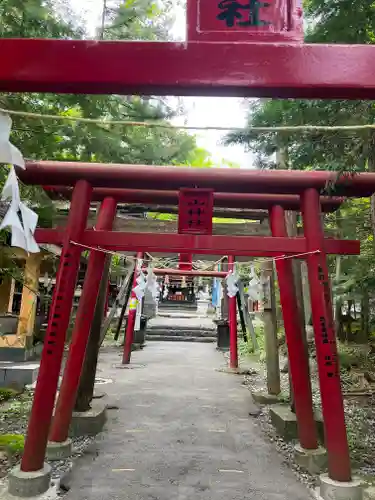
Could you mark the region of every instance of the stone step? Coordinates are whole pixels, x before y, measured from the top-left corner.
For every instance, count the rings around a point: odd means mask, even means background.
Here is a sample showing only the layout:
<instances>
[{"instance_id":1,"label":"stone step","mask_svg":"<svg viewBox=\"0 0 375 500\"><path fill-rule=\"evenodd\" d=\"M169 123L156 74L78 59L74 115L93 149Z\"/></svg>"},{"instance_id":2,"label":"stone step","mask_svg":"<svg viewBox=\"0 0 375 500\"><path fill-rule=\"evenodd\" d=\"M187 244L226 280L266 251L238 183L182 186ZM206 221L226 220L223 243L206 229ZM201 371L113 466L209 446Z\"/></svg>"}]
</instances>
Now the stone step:
<instances>
[{"instance_id":1,"label":"stone step","mask_svg":"<svg viewBox=\"0 0 375 500\"><path fill-rule=\"evenodd\" d=\"M191 331L216 332L216 325L210 326L206 324L200 325L188 324L190 323L186 321L184 325L173 324L173 322L159 322L153 325L151 322L147 324L147 331L165 329L171 328L175 331L187 331L187 330Z\"/></svg>"},{"instance_id":2,"label":"stone step","mask_svg":"<svg viewBox=\"0 0 375 500\"><path fill-rule=\"evenodd\" d=\"M146 335L146 340L153 341L166 341L189 342L211 343L215 343L217 341L216 337L192 337L184 336L162 335L152 335L150 336Z\"/></svg>"},{"instance_id":3,"label":"stone step","mask_svg":"<svg viewBox=\"0 0 375 500\"><path fill-rule=\"evenodd\" d=\"M214 337L216 333L215 330L199 330L191 329L187 330L187 329L183 330L179 329L163 328L157 328L151 329L147 328L147 335L152 336L162 336L164 335L186 337L184 336L193 337Z\"/></svg>"}]
</instances>

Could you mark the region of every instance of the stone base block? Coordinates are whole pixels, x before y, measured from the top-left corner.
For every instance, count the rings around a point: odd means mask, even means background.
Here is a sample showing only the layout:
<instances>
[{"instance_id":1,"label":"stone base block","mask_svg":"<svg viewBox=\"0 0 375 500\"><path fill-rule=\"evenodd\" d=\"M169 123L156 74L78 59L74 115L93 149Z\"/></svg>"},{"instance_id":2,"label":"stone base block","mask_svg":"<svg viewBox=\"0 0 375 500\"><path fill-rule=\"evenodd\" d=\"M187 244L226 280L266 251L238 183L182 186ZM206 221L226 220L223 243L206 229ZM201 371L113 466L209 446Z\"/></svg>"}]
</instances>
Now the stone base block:
<instances>
[{"instance_id":1,"label":"stone base block","mask_svg":"<svg viewBox=\"0 0 375 500\"><path fill-rule=\"evenodd\" d=\"M283 405L275 405L270 409L270 413L271 421L277 432L285 441L290 441L298 439L298 435L297 422L296 415L291 411L290 407ZM324 431L323 420L321 416L316 412L315 418L319 440L323 443L324 441Z\"/></svg>"},{"instance_id":2,"label":"stone base block","mask_svg":"<svg viewBox=\"0 0 375 500\"><path fill-rule=\"evenodd\" d=\"M19 390L23 390L25 386L33 384L36 380L38 375L39 369L39 363L26 363L0 362L0 387L4 387L13 388Z\"/></svg>"},{"instance_id":3,"label":"stone base block","mask_svg":"<svg viewBox=\"0 0 375 500\"><path fill-rule=\"evenodd\" d=\"M269 394L267 392L263 391L252 391L251 393L252 397L255 402L260 404L271 405L276 404L280 402L278 396Z\"/></svg>"},{"instance_id":4,"label":"stone base block","mask_svg":"<svg viewBox=\"0 0 375 500\"><path fill-rule=\"evenodd\" d=\"M24 472L20 470L20 465L11 470L8 476L8 491L10 495L21 497L35 497L44 493L49 489L51 478L51 467L45 463L43 469L33 472Z\"/></svg>"},{"instance_id":5,"label":"stone base block","mask_svg":"<svg viewBox=\"0 0 375 500\"><path fill-rule=\"evenodd\" d=\"M325 449L321 447L317 449L313 450L309 450L302 448L300 444L297 444L294 449L295 449L295 460L298 465L312 475L319 474L327 470L327 453Z\"/></svg>"},{"instance_id":6,"label":"stone base block","mask_svg":"<svg viewBox=\"0 0 375 500\"><path fill-rule=\"evenodd\" d=\"M94 404L92 409L86 412L73 412L72 419L69 431L69 437L89 436L93 436L97 434L102 431L105 424L107 418L106 409L105 405L100 405Z\"/></svg>"},{"instance_id":7,"label":"stone base block","mask_svg":"<svg viewBox=\"0 0 375 500\"><path fill-rule=\"evenodd\" d=\"M48 460L53 461L57 461L65 459L70 457L72 453L72 440L68 438L65 442L48 442L47 446L46 455Z\"/></svg>"},{"instance_id":8,"label":"stone base block","mask_svg":"<svg viewBox=\"0 0 375 500\"><path fill-rule=\"evenodd\" d=\"M335 481L329 478L328 474L322 474L320 477L320 486L318 490L318 500L363 500L363 491L360 480L353 480L349 482L341 482Z\"/></svg>"},{"instance_id":9,"label":"stone base block","mask_svg":"<svg viewBox=\"0 0 375 500\"><path fill-rule=\"evenodd\" d=\"M216 371L219 371L225 373L231 374L242 375L252 375L256 373L255 370L248 369L240 367L235 368L225 367L226 368L221 368Z\"/></svg>"}]
</instances>

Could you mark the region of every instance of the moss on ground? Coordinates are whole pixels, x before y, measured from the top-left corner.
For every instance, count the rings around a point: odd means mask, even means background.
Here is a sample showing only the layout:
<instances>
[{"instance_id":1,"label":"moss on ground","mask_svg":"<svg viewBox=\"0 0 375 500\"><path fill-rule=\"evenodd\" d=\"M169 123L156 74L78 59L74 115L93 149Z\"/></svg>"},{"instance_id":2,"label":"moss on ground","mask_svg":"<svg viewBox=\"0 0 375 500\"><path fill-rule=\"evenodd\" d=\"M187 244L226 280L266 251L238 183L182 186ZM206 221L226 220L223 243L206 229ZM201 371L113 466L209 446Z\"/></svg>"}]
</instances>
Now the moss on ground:
<instances>
[{"instance_id":1,"label":"moss on ground","mask_svg":"<svg viewBox=\"0 0 375 500\"><path fill-rule=\"evenodd\" d=\"M10 456L19 455L23 452L25 437L21 434L4 434L0 436L0 450L6 451Z\"/></svg>"}]
</instances>

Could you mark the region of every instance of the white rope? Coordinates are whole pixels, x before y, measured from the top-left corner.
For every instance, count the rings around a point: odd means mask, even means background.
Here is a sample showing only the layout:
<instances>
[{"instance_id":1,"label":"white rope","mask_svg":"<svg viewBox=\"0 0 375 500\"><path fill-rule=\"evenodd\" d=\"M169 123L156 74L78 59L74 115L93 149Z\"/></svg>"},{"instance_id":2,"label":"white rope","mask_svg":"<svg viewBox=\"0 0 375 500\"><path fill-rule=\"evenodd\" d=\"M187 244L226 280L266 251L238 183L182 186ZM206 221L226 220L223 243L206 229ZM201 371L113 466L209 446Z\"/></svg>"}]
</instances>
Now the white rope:
<instances>
[{"instance_id":1,"label":"white rope","mask_svg":"<svg viewBox=\"0 0 375 500\"><path fill-rule=\"evenodd\" d=\"M267 259L268 258L259 258L248 261L242 262L241 260L240 264L252 264L256 262L266 262L284 260L316 254L322 253L320 250L316 250L290 255L283 255ZM95 247L87 245L81 244L72 240L69 242L73 245L78 246L84 248L88 250L98 251L109 254L114 255L124 256L121 252L112 251L99 247ZM217 261L213 263L210 261L204 261L198 260L197 262L206 262L209 267L213 266L219 262L224 258L222 257ZM132 256L125 256L125 259L137 260L137 258ZM151 259L155 261L159 259L157 259L148 254ZM193 266L196 262L192 262ZM168 267L164 267L164 269L168 269ZM200 269L203 271L208 269Z\"/></svg>"},{"instance_id":2,"label":"white rope","mask_svg":"<svg viewBox=\"0 0 375 500\"><path fill-rule=\"evenodd\" d=\"M162 122L150 122L119 120L107 120L81 117L79 116L61 115L45 114L12 110L0 108L0 112L16 116L21 116L27 118L77 122L80 123L89 123L106 126L142 127L151 128L158 128L182 130L204 130L244 132L245 129L248 132L313 132L336 131L359 131L375 129L375 124L351 125L336 125L332 126L316 125L277 126L270 127L264 126L258 126L254 127L248 126L242 128L238 127L199 126L189 126L185 125L177 126Z\"/></svg>"}]
</instances>

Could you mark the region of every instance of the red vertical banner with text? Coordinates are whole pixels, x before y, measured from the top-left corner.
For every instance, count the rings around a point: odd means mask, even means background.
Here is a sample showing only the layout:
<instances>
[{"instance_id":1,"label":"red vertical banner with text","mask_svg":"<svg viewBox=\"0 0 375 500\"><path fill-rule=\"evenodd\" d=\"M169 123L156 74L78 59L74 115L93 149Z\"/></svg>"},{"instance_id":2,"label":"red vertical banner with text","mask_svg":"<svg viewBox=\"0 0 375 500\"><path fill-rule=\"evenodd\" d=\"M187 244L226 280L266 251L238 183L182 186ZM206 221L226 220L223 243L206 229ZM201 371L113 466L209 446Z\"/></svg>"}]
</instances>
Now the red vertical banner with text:
<instances>
[{"instance_id":1,"label":"red vertical banner with text","mask_svg":"<svg viewBox=\"0 0 375 500\"><path fill-rule=\"evenodd\" d=\"M181 234L195 234L208 235L212 234L213 202L213 190L196 188L198 189L180 189L179 196L178 232Z\"/></svg>"},{"instance_id":2,"label":"red vertical banner with text","mask_svg":"<svg viewBox=\"0 0 375 500\"><path fill-rule=\"evenodd\" d=\"M272 42L285 40L297 42L303 42L302 7L301 0L187 0L187 41L254 42Z\"/></svg>"}]
</instances>

